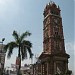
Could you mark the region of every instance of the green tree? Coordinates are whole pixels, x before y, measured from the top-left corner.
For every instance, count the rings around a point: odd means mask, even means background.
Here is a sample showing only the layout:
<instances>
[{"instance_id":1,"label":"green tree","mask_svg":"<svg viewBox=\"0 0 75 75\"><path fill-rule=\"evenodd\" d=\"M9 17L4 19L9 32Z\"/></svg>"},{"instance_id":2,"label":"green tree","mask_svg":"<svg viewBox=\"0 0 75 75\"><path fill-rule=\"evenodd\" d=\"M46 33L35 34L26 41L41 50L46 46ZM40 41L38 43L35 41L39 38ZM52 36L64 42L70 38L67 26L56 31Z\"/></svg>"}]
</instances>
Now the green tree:
<instances>
[{"instance_id":1,"label":"green tree","mask_svg":"<svg viewBox=\"0 0 75 75\"><path fill-rule=\"evenodd\" d=\"M8 51L8 53L7 57L10 58L13 52L14 48L18 48L18 56L19 60L20 64L19 62L19 66L18 70L17 75L20 75L21 61L21 60L25 60L23 59L27 58L27 51L29 54L31 59L33 55L33 54L31 50L32 46L32 43L24 38L28 38L26 37L31 35L32 34L27 31L23 33L20 35L16 32L18 31L13 31L13 34L12 34L15 40L10 42L5 45L4 49L7 51Z\"/></svg>"}]
</instances>

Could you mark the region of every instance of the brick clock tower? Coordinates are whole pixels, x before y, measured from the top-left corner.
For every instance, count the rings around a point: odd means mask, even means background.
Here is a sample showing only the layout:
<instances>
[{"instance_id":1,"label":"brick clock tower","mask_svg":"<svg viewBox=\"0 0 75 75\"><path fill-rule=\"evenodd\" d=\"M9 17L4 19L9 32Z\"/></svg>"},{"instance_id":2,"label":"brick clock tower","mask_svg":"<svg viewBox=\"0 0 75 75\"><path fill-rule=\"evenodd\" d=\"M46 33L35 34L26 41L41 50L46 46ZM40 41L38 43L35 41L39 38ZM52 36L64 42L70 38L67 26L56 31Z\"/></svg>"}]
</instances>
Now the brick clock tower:
<instances>
[{"instance_id":1,"label":"brick clock tower","mask_svg":"<svg viewBox=\"0 0 75 75\"><path fill-rule=\"evenodd\" d=\"M55 54L60 52L65 53L64 39L63 33L62 20L61 16L60 15L60 10L59 5L57 8L56 4L52 3L52 4L47 5L44 11L44 19L43 23L44 27L43 26L44 39L43 44L44 48L44 52L48 53L49 54Z\"/></svg>"},{"instance_id":2,"label":"brick clock tower","mask_svg":"<svg viewBox=\"0 0 75 75\"><path fill-rule=\"evenodd\" d=\"M44 10L43 16L44 14L43 29L43 51L41 55L39 57L38 62L37 60L38 66L38 75L55 75L57 72L58 74L65 73L68 69L68 59L70 56L66 53L65 49L64 38L63 32L62 19L60 12L61 11L59 6L58 6L53 2L49 2L51 3L47 4Z\"/></svg>"}]
</instances>

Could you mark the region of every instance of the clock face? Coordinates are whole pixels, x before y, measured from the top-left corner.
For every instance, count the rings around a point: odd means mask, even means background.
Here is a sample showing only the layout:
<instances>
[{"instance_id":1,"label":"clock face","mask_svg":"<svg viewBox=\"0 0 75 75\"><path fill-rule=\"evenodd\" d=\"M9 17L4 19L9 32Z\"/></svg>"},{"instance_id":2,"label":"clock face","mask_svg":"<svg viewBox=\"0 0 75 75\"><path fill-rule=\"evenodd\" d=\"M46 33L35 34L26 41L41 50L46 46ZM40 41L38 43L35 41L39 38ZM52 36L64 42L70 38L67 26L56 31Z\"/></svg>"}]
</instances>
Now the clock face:
<instances>
[{"instance_id":1,"label":"clock face","mask_svg":"<svg viewBox=\"0 0 75 75\"><path fill-rule=\"evenodd\" d=\"M58 24L58 20L56 19L54 19L54 21L57 25Z\"/></svg>"},{"instance_id":2,"label":"clock face","mask_svg":"<svg viewBox=\"0 0 75 75\"><path fill-rule=\"evenodd\" d=\"M54 18L53 17L53 22L57 25L59 25L61 21L60 18L56 18L58 17Z\"/></svg>"}]
</instances>

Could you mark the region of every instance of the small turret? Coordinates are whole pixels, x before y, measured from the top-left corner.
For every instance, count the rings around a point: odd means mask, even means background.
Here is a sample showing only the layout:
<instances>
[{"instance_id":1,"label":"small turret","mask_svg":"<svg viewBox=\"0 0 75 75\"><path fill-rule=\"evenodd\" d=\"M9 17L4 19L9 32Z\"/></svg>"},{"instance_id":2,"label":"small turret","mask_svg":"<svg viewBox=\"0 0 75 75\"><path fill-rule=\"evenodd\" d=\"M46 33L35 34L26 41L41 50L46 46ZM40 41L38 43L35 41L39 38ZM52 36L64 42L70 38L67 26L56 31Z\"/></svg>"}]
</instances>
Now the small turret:
<instances>
[{"instance_id":1,"label":"small turret","mask_svg":"<svg viewBox=\"0 0 75 75\"><path fill-rule=\"evenodd\" d=\"M59 6L57 6L54 2L50 1L47 5L46 3L46 6L44 10L44 14L43 12L44 17L45 17L49 14L60 16L60 11L61 11Z\"/></svg>"}]
</instances>

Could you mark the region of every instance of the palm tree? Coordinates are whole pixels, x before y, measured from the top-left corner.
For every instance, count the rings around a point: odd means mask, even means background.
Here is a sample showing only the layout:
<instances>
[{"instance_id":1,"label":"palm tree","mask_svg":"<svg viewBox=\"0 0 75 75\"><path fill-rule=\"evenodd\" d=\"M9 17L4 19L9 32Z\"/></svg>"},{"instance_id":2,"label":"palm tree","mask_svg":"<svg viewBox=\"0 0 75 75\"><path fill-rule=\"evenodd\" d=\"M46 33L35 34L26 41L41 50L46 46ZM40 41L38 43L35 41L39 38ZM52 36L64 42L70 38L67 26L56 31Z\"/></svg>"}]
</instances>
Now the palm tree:
<instances>
[{"instance_id":1,"label":"palm tree","mask_svg":"<svg viewBox=\"0 0 75 75\"><path fill-rule=\"evenodd\" d=\"M13 31L13 34L12 34L15 40L16 41L12 41L8 43L6 43L8 44L4 46L6 47L4 47L7 52L8 50L8 54L7 57L10 58L12 53L13 53L14 48L18 48L18 54L19 62L19 66L17 75L20 75L21 61L21 60L25 60L23 59L27 58L27 50L30 56L31 59L33 55L33 54L31 50L32 46L32 43L29 41L24 39L26 38L26 37L31 35L32 34L27 31L24 33L20 35L15 31Z\"/></svg>"}]
</instances>

